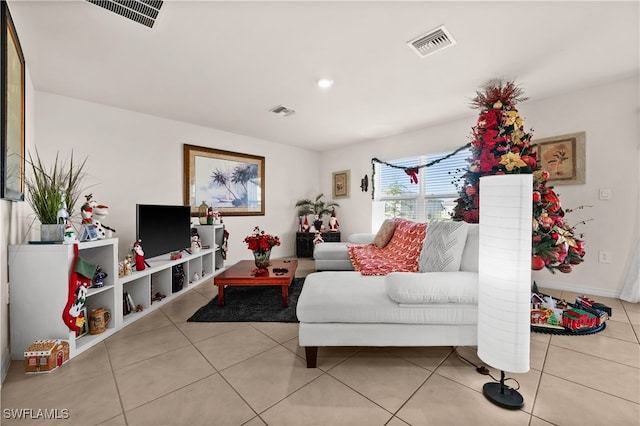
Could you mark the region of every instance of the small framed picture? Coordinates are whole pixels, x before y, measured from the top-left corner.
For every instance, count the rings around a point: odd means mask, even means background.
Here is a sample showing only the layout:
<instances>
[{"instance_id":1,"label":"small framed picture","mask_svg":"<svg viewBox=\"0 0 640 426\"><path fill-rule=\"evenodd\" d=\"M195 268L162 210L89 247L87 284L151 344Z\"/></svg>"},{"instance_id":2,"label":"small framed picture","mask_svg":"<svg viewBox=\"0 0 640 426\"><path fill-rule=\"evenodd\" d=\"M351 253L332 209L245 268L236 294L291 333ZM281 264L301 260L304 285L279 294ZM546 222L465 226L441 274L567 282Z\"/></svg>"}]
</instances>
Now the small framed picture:
<instances>
[{"instance_id":1,"label":"small framed picture","mask_svg":"<svg viewBox=\"0 0 640 426\"><path fill-rule=\"evenodd\" d=\"M346 171L333 172L333 198L349 197L349 170L344 170Z\"/></svg>"},{"instance_id":2,"label":"small framed picture","mask_svg":"<svg viewBox=\"0 0 640 426\"><path fill-rule=\"evenodd\" d=\"M76 325L80 327L80 330L76 331L76 339L81 337L88 333L89 327L86 307L85 307L83 308L82 308L77 318L76 319Z\"/></svg>"},{"instance_id":3,"label":"small framed picture","mask_svg":"<svg viewBox=\"0 0 640 426\"><path fill-rule=\"evenodd\" d=\"M570 134L542 139L532 140L538 147L538 161L541 168L548 171L550 175L548 182L553 185L568 184L585 184L585 149L586 133L584 132Z\"/></svg>"}]
</instances>

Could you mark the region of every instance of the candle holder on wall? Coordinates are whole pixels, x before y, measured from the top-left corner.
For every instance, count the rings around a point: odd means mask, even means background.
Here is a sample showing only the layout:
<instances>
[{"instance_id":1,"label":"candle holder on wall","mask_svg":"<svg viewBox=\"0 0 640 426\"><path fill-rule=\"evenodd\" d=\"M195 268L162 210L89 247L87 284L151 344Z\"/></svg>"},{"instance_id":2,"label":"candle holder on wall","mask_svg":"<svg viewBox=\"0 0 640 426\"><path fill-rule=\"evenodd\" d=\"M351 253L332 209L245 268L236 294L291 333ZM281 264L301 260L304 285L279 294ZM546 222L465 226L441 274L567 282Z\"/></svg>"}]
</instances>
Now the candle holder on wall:
<instances>
[{"instance_id":1,"label":"candle holder on wall","mask_svg":"<svg viewBox=\"0 0 640 426\"><path fill-rule=\"evenodd\" d=\"M365 173L365 176L361 179L361 183L360 187L363 193L368 191L368 177Z\"/></svg>"}]
</instances>

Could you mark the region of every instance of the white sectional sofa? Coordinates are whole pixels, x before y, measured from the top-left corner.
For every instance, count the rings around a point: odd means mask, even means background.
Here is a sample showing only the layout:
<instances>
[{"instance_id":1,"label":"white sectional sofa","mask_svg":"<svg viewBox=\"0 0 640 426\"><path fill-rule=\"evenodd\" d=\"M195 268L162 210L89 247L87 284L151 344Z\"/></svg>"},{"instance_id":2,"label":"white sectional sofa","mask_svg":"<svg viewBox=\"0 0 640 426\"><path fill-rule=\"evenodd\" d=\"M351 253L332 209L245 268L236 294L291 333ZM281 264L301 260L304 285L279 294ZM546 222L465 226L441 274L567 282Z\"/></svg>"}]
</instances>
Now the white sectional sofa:
<instances>
[{"instance_id":1,"label":"white sectional sofa","mask_svg":"<svg viewBox=\"0 0 640 426\"><path fill-rule=\"evenodd\" d=\"M313 256L315 263L315 267L317 271L354 271L353 263L351 263L347 249L347 243L343 242L328 242L315 245ZM348 243L359 244L371 244L375 238L375 234L353 234L348 237Z\"/></svg>"},{"instance_id":2,"label":"white sectional sofa","mask_svg":"<svg viewBox=\"0 0 640 426\"><path fill-rule=\"evenodd\" d=\"M477 344L478 249L479 245L479 225L464 224L468 227L458 271L445 272L393 272L384 276L364 276L360 272L343 270L315 272L307 276L297 306L297 314L299 321L299 345L305 348L308 368L316 367L318 346L464 346ZM339 268L346 268L344 256L348 262L347 243L321 243L329 244L334 257L315 259L326 262L318 265L317 269L327 269L333 260Z\"/></svg>"}]
</instances>

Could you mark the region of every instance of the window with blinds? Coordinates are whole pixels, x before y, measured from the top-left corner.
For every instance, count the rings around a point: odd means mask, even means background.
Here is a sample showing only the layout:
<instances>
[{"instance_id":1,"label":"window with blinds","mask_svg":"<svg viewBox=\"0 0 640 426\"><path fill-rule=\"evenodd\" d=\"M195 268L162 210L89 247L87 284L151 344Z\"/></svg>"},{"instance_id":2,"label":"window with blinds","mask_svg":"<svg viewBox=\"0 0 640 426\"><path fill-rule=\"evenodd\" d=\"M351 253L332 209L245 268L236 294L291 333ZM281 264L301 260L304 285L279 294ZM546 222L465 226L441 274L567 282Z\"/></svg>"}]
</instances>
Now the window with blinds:
<instances>
[{"instance_id":1,"label":"window with blinds","mask_svg":"<svg viewBox=\"0 0 640 426\"><path fill-rule=\"evenodd\" d=\"M455 202L458 197L458 191L456 185L466 169L468 164L466 160L471 156L470 150L466 149L459 152L453 156L428 167L421 167L447 155L446 153L394 160L388 163L401 167L394 167L384 164L378 164L376 172L376 200L378 205L384 209L384 218L401 217L417 221L440 220L450 219ZM409 175L405 172L405 168L418 167L418 184L412 183Z\"/></svg>"}]
</instances>

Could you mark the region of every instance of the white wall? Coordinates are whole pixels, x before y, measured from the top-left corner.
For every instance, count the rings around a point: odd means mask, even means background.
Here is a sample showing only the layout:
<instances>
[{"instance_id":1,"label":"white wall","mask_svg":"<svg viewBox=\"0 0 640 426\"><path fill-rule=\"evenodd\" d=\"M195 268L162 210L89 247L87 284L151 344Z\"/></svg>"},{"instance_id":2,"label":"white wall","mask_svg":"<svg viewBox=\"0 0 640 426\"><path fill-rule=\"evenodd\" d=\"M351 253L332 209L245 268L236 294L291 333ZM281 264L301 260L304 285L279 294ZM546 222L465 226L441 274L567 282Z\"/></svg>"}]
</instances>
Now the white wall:
<instances>
[{"instance_id":1,"label":"white wall","mask_svg":"<svg viewBox=\"0 0 640 426\"><path fill-rule=\"evenodd\" d=\"M29 209L25 202L12 202L0 199L0 361L0 381L4 379L10 363L9 338L9 300L8 296L9 284L8 261L8 244L18 244L28 232L23 221L18 219L24 216ZM35 110L34 105L35 93L31 79L27 68L25 83L25 150L33 146L34 134Z\"/></svg>"},{"instance_id":2,"label":"white wall","mask_svg":"<svg viewBox=\"0 0 640 426\"><path fill-rule=\"evenodd\" d=\"M316 191L318 177L317 153L270 142L92 103L44 92L36 92L37 121L36 126L36 146L41 156L51 159L59 152L61 156L68 156L72 151L77 161L88 156L89 174L87 184L96 201L109 207L109 215L104 223L116 229L115 237L119 238L119 259L128 253L135 238L135 203L160 204L183 204L183 143L261 156L265 156L265 216L223 217L224 222L230 234L228 258L230 262L252 257L242 240L257 225L282 239L282 245L274 250L273 256L289 256L295 253L295 233L297 221L294 205L296 200Z\"/></svg>"},{"instance_id":3,"label":"white wall","mask_svg":"<svg viewBox=\"0 0 640 426\"><path fill-rule=\"evenodd\" d=\"M273 257L293 256L295 252L295 233L297 226L295 202L318 192L318 153L216 130L164 119L48 93L35 91L27 72L26 151L37 149L46 164L50 164L58 152L62 158L68 158L72 151L76 160L88 158L87 192L93 193L96 201L109 206L109 217L104 223L116 229L115 237L119 238L119 259L129 252L135 237L135 203L183 204L183 172L182 143L257 155L265 157L265 185L266 203L264 216L224 217L224 222L230 234L227 263L253 258L242 239L257 225L282 239L282 245L273 250ZM39 238L38 225L31 210L25 202L16 203L0 200L0 290L0 351L2 380L7 371L9 359L9 315L6 303L7 275L7 246ZM66 291L67 283L53 283Z\"/></svg>"},{"instance_id":4,"label":"white wall","mask_svg":"<svg viewBox=\"0 0 640 426\"><path fill-rule=\"evenodd\" d=\"M579 225L576 232L583 233L588 248L584 263L578 266L570 274L535 272L534 279L541 285L597 295L617 297L621 292L630 259L639 237L639 210L638 203L640 164L638 153L640 136L639 125L639 81L637 76L605 85L541 100L534 99L517 106L527 129L534 129L534 139L582 131L586 131L586 185L559 185L555 187L564 208L574 208L584 204L592 207L569 214L566 221L573 225L584 220L591 220L585 225ZM351 169L351 191L349 199L340 200L339 218L343 234L371 231L371 192L361 193L358 184L365 173L371 177L371 158L375 157L387 161L414 155L450 151L470 141L471 127L475 125L478 111L470 109L468 118L413 132L321 153L321 189L330 194L332 171ZM598 263L599 250L611 251L613 258L612 264ZM598 200L598 188L611 188L613 195L610 201ZM467 100L461 100L461 108L468 104Z\"/></svg>"}]
</instances>

